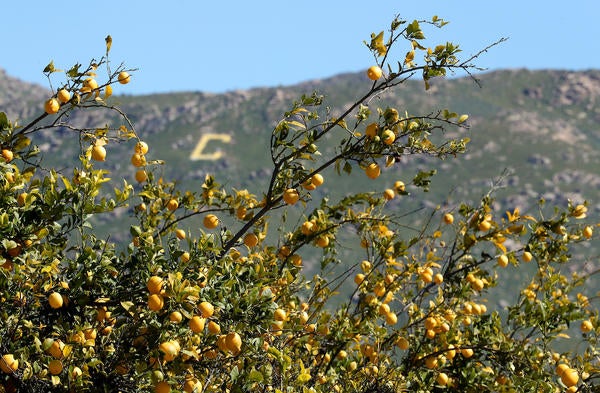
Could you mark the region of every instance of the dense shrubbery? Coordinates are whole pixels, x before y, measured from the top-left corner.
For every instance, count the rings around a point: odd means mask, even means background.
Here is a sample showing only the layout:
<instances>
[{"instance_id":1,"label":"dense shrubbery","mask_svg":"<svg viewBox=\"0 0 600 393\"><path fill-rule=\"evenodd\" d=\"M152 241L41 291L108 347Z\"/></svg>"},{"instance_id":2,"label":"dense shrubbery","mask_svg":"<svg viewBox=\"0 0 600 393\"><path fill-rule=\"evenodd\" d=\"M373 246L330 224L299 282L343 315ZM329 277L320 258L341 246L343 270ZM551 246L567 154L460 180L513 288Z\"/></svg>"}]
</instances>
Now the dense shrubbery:
<instances>
[{"instance_id":1,"label":"dense shrubbery","mask_svg":"<svg viewBox=\"0 0 600 393\"><path fill-rule=\"evenodd\" d=\"M585 276L564 274L571 246L592 238L594 229L586 221L585 202L557 210L550 216L521 215L517 207L506 213L493 210L491 195L475 206L462 205L424 217L421 230L413 236L401 231L414 217L402 217L387 205L408 192L406 187L427 188L432 172L416 173L410 185L397 180L386 189L355 193L338 200L311 200L311 192L328 180L321 174L330 167L354 176L374 178L407 155L456 156L465 150L469 138L447 138L445 129L466 127L469 117L446 109L430 114L408 114L402 108L378 107L372 97L400 87L408 77L421 74L427 89L431 79L456 69L469 71L476 56L460 61L458 46L449 43L427 47L421 26L443 27L445 21L437 19L410 23L395 18L388 32L373 35L367 45L377 61L365 78L365 93L335 118L320 94L300 97L274 128L269 146L274 168L268 188L261 195L222 186L208 174L200 190L185 191L160 176L160 152L144 143L127 116L112 103L112 84L130 82L129 69L110 69L108 37L106 56L84 68L77 66L59 75L51 63L45 71L59 88L44 106L45 114L20 126L0 115L2 154L0 181L1 258L0 381L6 391L177 391L388 392L411 391L593 391L599 378L597 299L585 297ZM34 139L39 130L61 127L71 130L82 146L78 164L69 170L45 169ZM486 304L486 292L497 283L500 268L534 264L529 282L508 310L494 310ZM117 245L97 234L89 223L91 219L127 205L135 216L130 245ZM107 171L101 168L115 143L130 143L138 186L121 182L109 197ZM121 123L82 128L70 124L69 113L76 109L120 114ZM303 257L314 254L319 249L321 272L311 277L303 276ZM356 245L355 259L340 261L338 254L342 236ZM407 44L406 57L398 62L387 59L390 48ZM285 210L304 205L299 221L285 221ZM334 153L321 155L319 149L325 139L338 141ZM570 336L570 352L559 352L556 341ZM185 230L196 215L202 222L202 230ZM338 294L341 287L350 288L351 296ZM104 81L97 74L106 67Z\"/></svg>"}]
</instances>

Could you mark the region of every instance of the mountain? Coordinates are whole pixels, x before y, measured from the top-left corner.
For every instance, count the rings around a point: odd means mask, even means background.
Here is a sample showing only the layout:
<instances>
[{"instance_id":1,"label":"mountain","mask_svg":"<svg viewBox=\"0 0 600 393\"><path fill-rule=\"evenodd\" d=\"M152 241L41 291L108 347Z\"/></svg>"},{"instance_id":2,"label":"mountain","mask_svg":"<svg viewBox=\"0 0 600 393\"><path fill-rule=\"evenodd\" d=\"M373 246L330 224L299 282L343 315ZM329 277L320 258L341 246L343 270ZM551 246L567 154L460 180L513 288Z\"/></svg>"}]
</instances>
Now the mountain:
<instances>
[{"instance_id":1,"label":"mountain","mask_svg":"<svg viewBox=\"0 0 600 393\"><path fill-rule=\"evenodd\" d=\"M423 207L447 206L452 209L461 201L476 201L490 189L493 181L504 174L497 196L497 206L502 211L519 207L523 213L536 208L539 199L547 200L547 206L566 206L568 200L579 203L586 199L591 202L589 215L598 217L600 209L600 70L576 72L553 70L534 71L519 69L478 74L479 85L470 78L438 79L426 93L421 82L410 80L392 94L386 94L375 99L381 105L391 105L411 113L433 113L442 108L469 115L470 131L451 130L448 135L459 132L471 139L467 154L443 161L419 157L405 160L386 170L381 178L372 181L363 176L335 176L333 169L325 173L326 185L320 189L322 194L343 194L352 190L372 188L382 190L398 178L408 184L418 169L437 169L430 192L414 191L411 196L395 201L398 209L408 212ZM216 94L192 92L138 96L118 96L113 99L133 121L139 134L150 145L152 157L166 160L165 176L180 180L185 188L198 191L206 173L214 174L221 183L260 194L271 170L268 146L271 131L281 116L301 94L309 94L315 90L324 93L331 108L345 108L369 88L363 73L339 75L328 79L310 81L292 86L254 89ZM0 71L0 110L23 123L41 113L42 103L49 94L47 89L19 81ZM40 146L47 152L45 165L59 164L76 157L78 141L66 130L42 131ZM129 163L131 146L109 146L106 167L112 171L122 173L133 183L133 171ZM71 120L85 127L102 127L111 121L104 112L74 112Z\"/></svg>"},{"instance_id":2,"label":"mountain","mask_svg":"<svg viewBox=\"0 0 600 393\"><path fill-rule=\"evenodd\" d=\"M511 203L525 208L531 205L531 199L542 197L552 203L563 203L568 197L577 202L587 198L599 204L600 178L597 169L600 147L600 70L580 72L556 71L531 71L521 69L492 72L479 75L480 87L470 77L437 81L428 92L424 92L421 82L409 80L394 93L380 97L381 105L388 104L411 113L431 113L443 108L470 115L471 130L464 134L472 139L468 153L456 159L432 164L440 170L430 195L453 189L454 199L476 199L505 168L512 174L505 180ZM301 94L310 94L314 89L325 94L331 108L344 108L368 88L363 74L344 74L329 79L312 81L289 87L264 88L215 94L192 92L138 96L118 96L114 100L130 117L143 139L161 151L154 151L156 157L165 160L173 175L185 182L196 183L208 172L223 176L232 184L250 186L270 172L268 147L271 130L281 116ZM11 78L0 70L0 110L23 123L41 113L42 101L50 94L46 89ZM58 161L76 150L67 148L75 139L62 136L66 131L43 131L43 149ZM71 120L86 127L103 127L107 122L106 112L75 112ZM113 170L128 162L128 149L119 147L110 148L107 164ZM203 135L206 143L199 160L190 160ZM414 159L409 164L426 167L424 159ZM404 165L400 165L398 171L406 173Z\"/></svg>"}]
</instances>

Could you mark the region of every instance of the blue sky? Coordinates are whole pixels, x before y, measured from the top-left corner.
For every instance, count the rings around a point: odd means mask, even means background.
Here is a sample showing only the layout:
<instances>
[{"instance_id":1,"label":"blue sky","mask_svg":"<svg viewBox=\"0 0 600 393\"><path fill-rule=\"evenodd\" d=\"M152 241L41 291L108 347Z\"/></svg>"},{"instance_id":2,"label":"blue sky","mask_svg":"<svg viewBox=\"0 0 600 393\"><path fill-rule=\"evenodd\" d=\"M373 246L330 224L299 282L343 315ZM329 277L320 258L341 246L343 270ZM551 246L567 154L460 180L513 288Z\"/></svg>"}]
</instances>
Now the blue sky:
<instances>
[{"instance_id":1,"label":"blue sky","mask_svg":"<svg viewBox=\"0 0 600 393\"><path fill-rule=\"evenodd\" d=\"M372 33L386 29L396 13L409 20L429 18L435 14L451 22L443 29L426 34L431 46L448 41L460 44L464 55L470 55L501 37L511 38L481 57L478 64L491 70L524 67L532 69L550 68L575 70L600 68L600 53L597 41L600 36L600 25L596 20L600 12L600 0L581 0L572 2L515 0L487 1L432 0L427 2L409 1L284 1L215 1L186 0L156 1L144 0L83 2L9 1L2 8L0 67L16 78L48 86L41 69L52 59L59 68L68 68L76 62L87 63L92 56L98 58L104 54L104 38L108 33L113 37L112 64L124 62L130 67L139 69L129 85L119 88L121 93L137 94L178 91L199 91L216 92L262 86L288 85L311 79L323 78L340 73L365 70L374 60L362 42Z\"/></svg>"}]
</instances>

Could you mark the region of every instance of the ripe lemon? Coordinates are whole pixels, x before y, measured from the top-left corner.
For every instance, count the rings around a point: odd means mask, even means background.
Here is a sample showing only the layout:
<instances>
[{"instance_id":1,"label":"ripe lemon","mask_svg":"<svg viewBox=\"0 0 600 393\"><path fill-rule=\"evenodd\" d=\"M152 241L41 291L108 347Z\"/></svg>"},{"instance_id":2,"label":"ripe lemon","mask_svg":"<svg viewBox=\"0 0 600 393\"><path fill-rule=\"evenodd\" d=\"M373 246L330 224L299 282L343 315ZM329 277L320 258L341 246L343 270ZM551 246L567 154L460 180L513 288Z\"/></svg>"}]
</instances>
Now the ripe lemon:
<instances>
[{"instance_id":1,"label":"ripe lemon","mask_svg":"<svg viewBox=\"0 0 600 393\"><path fill-rule=\"evenodd\" d=\"M195 333L200 333L204 330L206 319L200 316L194 316L190 319L189 324L189 328Z\"/></svg>"},{"instance_id":2,"label":"ripe lemon","mask_svg":"<svg viewBox=\"0 0 600 393\"><path fill-rule=\"evenodd\" d=\"M144 170L138 170L137 172L136 170L135 177L136 181L140 183L146 181L148 177L147 172Z\"/></svg>"},{"instance_id":3,"label":"ripe lemon","mask_svg":"<svg viewBox=\"0 0 600 393\"><path fill-rule=\"evenodd\" d=\"M302 266L302 258L301 256L297 254L293 254L290 258L290 262L295 266L300 267Z\"/></svg>"},{"instance_id":4,"label":"ripe lemon","mask_svg":"<svg viewBox=\"0 0 600 393\"><path fill-rule=\"evenodd\" d=\"M131 78L129 74L125 71L123 71L118 74L118 82L121 84L126 84L130 82Z\"/></svg>"},{"instance_id":5,"label":"ripe lemon","mask_svg":"<svg viewBox=\"0 0 600 393\"><path fill-rule=\"evenodd\" d=\"M213 321L209 321L207 328L209 332L210 333L214 335L220 334L221 330L219 324Z\"/></svg>"},{"instance_id":6,"label":"ripe lemon","mask_svg":"<svg viewBox=\"0 0 600 393\"><path fill-rule=\"evenodd\" d=\"M48 297L48 300L49 304L53 309L57 309L62 307L63 305L63 299L60 293L56 292L52 292Z\"/></svg>"},{"instance_id":7,"label":"ripe lemon","mask_svg":"<svg viewBox=\"0 0 600 393\"><path fill-rule=\"evenodd\" d=\"M485 285L482 279L476 278L470 283L471 288L476 291L481 291L484 287Z\"/></svg>"},{"instance_id":8,"label":"ripe lemon","mask_svg":"<svg viewBox=\"0 0 600 393\"><path fill-rule=\"evenodd\" d=\"M590 332L593 328L593 325L591 321L589 320L586 320L582 321L580 328L582 332L586 333Z\"/></svg>"},{"instance_id":9,"label":"ripe lemon","mask_svg":"<svg viewBox=\"0 0 600 393\"><path fill-rule=\"evenodd\" d=\"M225 342L226 346L229 351L235 355L236 355L241 351L242 341L240 335L236 332L231 332L226 335Z\"/></svg>"},{"instance_id":10,"label":"ripe lemon","mask_svg":"<svg viewBox=\"0 0 600 393\"><path fill-rule=\"evenodd\" d=\"M247 209L243 206L241 206L237 208L236 213L236 217L241 220L243 220L245 217L247 213Z\"/></svg>"},{"instance_id":11,"label":"ripe lemon","mask_svg":"<svg viewBox=\"0 0 600 393\"><path fill-rule=\"evenodd\" d=\"M330 242L329 237L325 236L319 236L316 240L316 245L321 248L324 248L328 246Z\"/></svg>"},{"instance_id":12,"label":"ripe lemon","mask_svg":"<svg viewBox=\"0 0 600 393\"><path fill-rule=\"evenodd\" d=\"M179 205L178 201L175 199L170 199L167 203L167 205L166 206L169 211L173 211L177 209Z\"/></svg>"},{"instance_id":13,"label":"ripe lemon","mask_svg":"<svg viewBox=\"0 0 600 393\"><path fill-rule=\"evenodd\" d=\"M274 311L273 318L277 321L285 321L287 317L287 315L286 311L280 308L279 308Z\"/></svg>"},{"instance_id":14,"label":"ripe lemon","mask_svg":"<svg viewBox=\"0 0 600 393\"><path fill-rule=\"evenodd\" d=\"M245 245L251 248L256 246L257 245L259 240L257 236L253 233L249 233L244 236L244 240L243 240Z\"/></svg>"},{"instance_id":15,"label":"ripe lemon","mask_svg":"<svg viewBox=\"0 0 600 393\"><path fill-rule=\"evenodd\" d=\"M60 108L60 104L58 100L55 98L51 98L45 102L44 107L44 111L48 114L54 114L58 112Z\"/></svg>"},{"instance_id":16,"label":"ripe lemon","mask_svg":"<svg viewBox=\"0 0 600 393\"><path fill-rule=\"evenodd\" d=\"M309 316L307 312L305 311L303 311L300 313L299 320L301 324L306 324L309 319Z\"/></svg>"},{"instance_id":17,"label":"ripe lemon","mask_svg":"<svg viewBox=\"0 0 600 393\"><path fill-rule=\"evenodd\" d=\"M50 346L47 350L48 353L56 359L61 359L64 355L63 351L64 345L60 340L53 340L52 344Z\"/></svg>"},{"instance_id":18,"label":"ripe lemon","mask_svg":"<svg viewBox=\"0 0 600 393\"><path fill-rule=\"evenodd\" d=\"M388 201L393 199L395 198L395 194L394 190L390 189L386 189L385 191L384 189L383 195L384 199L388 200Z\"/></svg>"},{"instance_id":19,"label":"ripe lemon","mask_svg":"<svg viewBox=\"0 0 600 393\"><path fill-rule=\"evenodd\" d=\"M278 252L277 257L281 259L284 259L291 255L291 250L289 246L285 245L281 246Z\"/></svg>"},{"instance_id":20,"label":"ripe lemon","mask_svg":"<svg viewBox=\"0 0 600 393\"><path fill-rule=\"evenodd\" d=\"M147 143L143 141L140 141L136 143L134 150L135 153L141 154L143 155L147 153L149 149L148 145Z\"/></svg>"},{"instance_id":21,"label":"ripe lemon","mask_svg":"<svg viewBox=\"0 0 600 393\"><path fill-rule=\"evenodd\" d=\"M203 318L209 318L213 316L214 314L214 307L210 302L204 301L203 302L202 301L198 307L198 308Z\"/></svg>"},{"instance_id":22,"label":"ripe lemon","mask_svg":"<svg viewBox=\"0 0 600 393\"><path fill-rule=\"evenodd\" d=\"M378 308L378 314L383 316L390 312L391 312L390 307L388 304L381 304Z\"/></svg>"},{"instance_id":23,"label":"ripe lemon","mask_svg":"<svg viewBox=\"0 0 600 393\"><path fill-rule=\"evenodd\" d=\"M503 254L499 256L497 261L499 266L501 267L505 267L508 266L509 260L507 256L508 255Z\"/></svg>"},{"instance_id":24,"label":"ripe lemon","mask_svg":"<svg viewBox=\"0 0 600 393\"><path fill-rule=\"evenodd\" d=\"M449 225L453 223L454 222L454 218L452 214L450 213L446 213L443 217L443 219L444 223Z\"/></svg>"},{"instance_id":25,"label":"ripe lemon","mask_svg":"<svg viewBox=\"0 0 600 393\"><path fill-rule=\"evenodd\" d=\"M171 389L170 385L165 381L161 381L156 384L154 389L155 393L170 393Z\"/></svg>"},{"instance_id":26,"label":"ripe lemon","mask_svg":"<svg viewBox=\"0 0 600 393\"><path fill-rule=\"evenodd\" d=\"M365 132L366 136L370 139L373 139L377 134L379 129L379 125L376 123L372 123L366 126Z\"/></svg>"},{"instance_id":27,"label":"ripe lemon","mask_svg":"<svg viewBox=\"0 0 600 393\"><path fill-rule=\"evenodd\" d=\"M162 342L159 346L159 350L163 352L164 354L173 356L177 355L178 351L177 346L174 341L164 341L166 342Z\"/></svg>"},{"instance_id":28,"label":"ripe lemon","mask_svg":"<svg viewBox=\"0 0 600 393\"><path fill-rule=\"evenodd\" d=\"M524 262L529 262L533 259L533 255L528 251L524 251L522 257Z\"/></svg>"},{"instance_id":29,"label":"ripe lemon","mask_svg":"<svg viewBox=\"0 0 600 393\"><path fill-rule=\"evenodd\" d=\"M189 261L191 257L189 252L185 252L181 254L181 261L184 262L184 263Z\"/></svg>"},{"instance_id":30,"label":"ripe lemon","mask_svg":"<svg viewBox=\"0 0 600 393\"><path fill-rule=\"evenodd\" d=\"M491 224L490 222L486 220L487 221L483 221L478 225L478 229L483 232L487 232L491 228Z\"/></svg>"},{"instance_id":31,"label":"ripe lemon","mask_svg":"<svg viewBox=\"0 0 600 393\"><path fill-rule=\"evenodd\" d=\"M394 188L397 193L401 193L405 192L405 186L404 182L400 181L396 181L394 184Z\"/></svg>"},{"instance_id":32,"label":"ripe lemon","mask_svg":"<svg viewBox=\"0 0 600 393\"><path fill-rule=\"evenodd\" d=\"M101 162L105 161L105 159L107 154L106 149L102 146L98 145L94 145L92 148L91 155L92 159L96 161L101 161Z\"/></svg>"},{"instance_id":33,"label":"ripe lemon","mask_svg":"<svg viewBox=\"0 0 600 393\"><path fill-rule=\"evenodd\" d=\"M302 183L303 188L309 191L315 190L317 187L316 185L312 183L312 179L307 179L306 181Z\"/></svg>"},{"instance_id":34,"label":"ripe lemon","mask_svg":"<svg viewBox=\"0 0 600 393\"><path fill-rule=\"evenodd\" d=\"M203 221L203 225L208 229L213 229L217 227L219 223L219 221L218 217L213 214L209 214L204 217Z\"/></svg>"},{"instance_id":35,"label":"ripe lemon","mask_svg":"<svg viewBox=\"0 0 600 393\"><path fill-rule=\"evenodd\" d=\"M382 138L381 138L386 145L390 145L394 142L396 137L395 133L391 130L387 129L389 130L385 130L382 134Z\"/></svg>"},{"instance_id":36,"label":"ripe lemon","mask_svg":"<svg viewBox=\"0 0 600 393\"><path fill-rule=\"evenodd\" d=\"M379 79L383 75L383 71L382 70L379 66L375 65L370 67L369 67L367 71L367 75L369 79L374 81Z\"/></svg>"},{"instance_id":37,"label":"ripe lemon","mask_svg":"<svg viewBox=\"0 0 600 393\"><path fill-rule=\"evenodd\" d=\"M593 233L593 228L590 226L586 226L583 231L583 235L586 239L590 239L592 237Z\"/></svg>"},{"instance_id":38,"label":"ripe lemon","mask_svg":"<svg viewBox=\"0 0 600 393\"><path fill-rule=\"evenodd\" d=\"M202 391L202 385L201 383L198 379L194 378L188 378L184 384L184 391L187 393L198 392L198 393Z\"/></svg>"},{"instance_id":39,"label":"ripe lemon","mask_svg":"<svg viewBox=\"0 0 600 393\"><path fill-rule=\"evenodd\" d=\"M398 319L396 314L394 312L390 312L385 315L386 322L388 325L392 325L396 324Z\"/></svg>"},{"instance_id":40,"label":"ripe lemon","mask_svg":"<svg viewBox=\"0 0 600 393\"><path fill-rule=\"evenodd\" d=\"M429 330L434 329L437 325L437 319L433 317L429 317L425 319L425 323L424 324L425 328Z\"/></svg>"},{"instance_id":41,"label":"ripe lemon","mask_svg":"<svg viewBox=\"0 0 600 393\"><path fill-rule=\"evenodd\" d=\"M438 363L438 361L437 357L432 357L434 356L426 358L425 362L425 366L429 369L433 369L437 367Z\"/></svg>"},{"instance_id":42,"label":"ripe lemon","mask_svg":"<svg viewBox=\"0 0 600 393\"><path fill-rule=\"evenodd\" d=\"M151 295L152 294L158 294L161 292L163 283L163 279L161 277L157 276L153 276L148 279L147 284L147 288Z\"/></svg>"},{"instance_id":43,"label":"ripe lemon","mask_svg":"<svg viewBox=\"0 0 600 393\"><path fill-rule=\"evenodd\" d=\"M419 275L419 276L422 281L427 284L431 283L433 280L433 276L431 273L427 272L424 272Z\"/></svg>"},{"instance_id":44,"label":"ripe lemon","mask_svg":"<svg viewBox=\"0 0 600 393\"><path fill-rule=\"evenodd\" d=\"M569 369L569 367L567 364L563 363L562 363L558 365L555 370L556 374L560 377L565 373L565 371Z\"/></svg>"},{"instance_id":45,"label":"ripe lemon","mask_svg":"<svg viewBox=\"0 0 600 393\"><path fill-rule=\"evenodd\" d=\"M407 350L409 347L409 342L406 338L402 337L399 337L396 341L396 345L399 349L403 350Z\"/></svg>"},{"instance_id":46,"label":"ripe lemon","mask_svg":"<svg viewBox=\"0 0 600 393\"><path fill-rule=\"evenodd\" d=\"M4 354L0 360L0 368L4 373L11 374L18 369L19 364L19 360L15 359L13 354Z\"/></svg>"},{"instance_id":47,"label":"ripe lemon","mask_svg":"<svg viewBox=\"0 0 600 393\"><path fill-rule=\"evenodd\" d=\"M68 90L64 89L60 89L57 94L57 98L60 102L61 103L66 103L70 100L71 96L71 94Z\"/></svg>"},{"instance_id":48,"label":"ripe lemon","mask_svg":"<svg viewBox=\"0 0 600 393\"><path fill-rule=\"evenodd\" d=\"M185 239L186 237L186 232L182 229L176 229L175 232L176 237L181 240Z\"/></svg>"},{"instance_id":49,"label":"ripe lemon","mask_svg":"<svg viewBox=\"0 0 600 393\"><path fill-rule=\"evenodd\" d=\"M358 273L354 278L354 282L358 285L362 284L363 283L365 279L365 275L361 273Z\"/></svg>"},{"instance_id":50,"label":"ripe lemon","mask_svg":"<svg viewBox=\"0 0 600 393\"><path fill-rule=\"evenodd\" d=\"M322 175L318 173L316 174L314 174L311 178L311 183L316 186L318 187L322 185L324 183L324 179Z\"/></svg>"},{"instance_id":51,"label":"ripe lemon","mask_svg":"<svg viewBox=\"0 0 600 393\"><path fill-rule=\"evenodd\" d=\"M447 374L442 372L441 373L440 372L436 378L436 382L440 385L443 386L447 385L449 378Z\"/></svg>"},{"instance_id":52,"label":"ripe lemon","mask_svg":"<svg viewBox=\"0 0 600 393\"><path fill-rule=\"evenodd\" d=\"M461 354L464 358L469 358L473 356L474 352L472 348L464 348L460 350Z\"/></svg>"},{"instance_id":53,"label":"ripe lemon","mask_svg":"<svg viewBox=\"0 0 600 393\"><path fill-rule=\"evenodd\" d=\"M86 91L87 92L98 88L98 84L96 80L92 78L88 78L84 80L83 83L84 88L87 88Z\"/></svg>"},{"instance_id":54,"label":"ripe lemon","mask_svg":"<svg viewBox=\"0 0 600 393\"><path fill-rule=\"evenodd\" d=\"M375 179L379 177L381 173L381 169L377 163L371 163L366 167L365 171L366 175L371 179Z\"/></svg>"},{"instance_id":55,"label":"ripe lemon","mask_svg":"<svg viewBox=\"0 0 600 393\"><path fill-rule=\"evenodd\" d=\"M148 308L153 311L157 311L161 310L164 306L164 299L161 295L157 294L150 294L148 298Z\"/></svg>"},{"instance_id":56,"label":"ripe lemon","mask_svg":"<svg viewBox=\"0 0 600 393\"><path fill-rule=\"evenodd\" d=\"M352 361L346 366L346 370L350 372L355 371L357 369L358 365L356 361Z\"/></svg>"},{"instance_id":57,"label":"ripe lemon","mask_svg":"<svg viewBox=\"0 0 600 393\"><path fill-rule=\"evenodd\" d=\"M140 167L146 165L146 160L144 155L139 153L134 153L131 158L131 162L134 167Z\"/></svg>"},{"instance_id":58,"label":"ripe lemon","mask_svg":"<svg viewBox=\"0 0 600 393\"><path fill-rule=\"evenodd\" d=\"M6 163L8 163L13 160L14 155L12 151L8 149L2 149L2 153L1 153Z\"/></svg>"},{"instance_id":59,"label":"ripe lemon","mask_svg":"<svg viewBox=\"0 0 600 393\"><path fill-rule=\"evenodd\" d=\"M226 339L226 335L219 335L217 339L217 347L223 352L227 352Z\"/></svg>"},{"instance_id":60,"label":"ripe lemon","mask_svg":"<svg viewBox=\"0 0 600 393\"><path fill-rule=\"evenodd\" d=\"M371 271L372 267L373 266L371 262L367 260L363 260L360 265L361 269L364 273L367 273Z\"/></svg>"},{"instance_id":61,"label":"ripe lemon","mask_svg":"<svg viewBox=\"0 0 600 393\"><path fill-rule=\"evenodd\" d=\"M61 361L57 359L54 359L49 362L48 367L49 372L53 375L57 375L61 373L63 369L63 365Z\"/></svg>"},{"instance_id":62,"label":"ripe lemon","mask_svg":"<svg viewBox=\"0 0 600 393\"><path fill-rule=\"evenodd\" d=\"M562 373L561 377L560 375L561 380L566 387L570 387L574 386L578 383L579 379L579 375L576 369L568 368Z\"/></svg>"},{"instance_id":63,"label":"ripe lemon","mask_svg":"<svg viewBox=\"0 0 600 393\"><path fill-rule=\"evenodd\" d=\"M283 199L286 204L290 205L294 205L299 199L299 195L297 190L292 188L290 188L285 191L283 195Z\"/></svg>"},{"instance_id":64,"label":"ripe lemon","mask_svg":"<svg viewBox=\"0 0 600 393\"><path fill-rule=\"evenodd\" d=\"M182 321L183 317L180 311L174 311L169 314L169 320L174 323L177 324L178 324Z\"/></svg>"},{"instance_id":65,"label":"ripe lemon","mask_svg":"<svg viewBox=\"0 0 600 393\"><path fill-rule=\"evenodd\" d=\"M316 228L316 225L311 221L306 221L302 224L301 229L302 234L307 235L309 235L313 233Z\"/></svg>"}]
</instances>

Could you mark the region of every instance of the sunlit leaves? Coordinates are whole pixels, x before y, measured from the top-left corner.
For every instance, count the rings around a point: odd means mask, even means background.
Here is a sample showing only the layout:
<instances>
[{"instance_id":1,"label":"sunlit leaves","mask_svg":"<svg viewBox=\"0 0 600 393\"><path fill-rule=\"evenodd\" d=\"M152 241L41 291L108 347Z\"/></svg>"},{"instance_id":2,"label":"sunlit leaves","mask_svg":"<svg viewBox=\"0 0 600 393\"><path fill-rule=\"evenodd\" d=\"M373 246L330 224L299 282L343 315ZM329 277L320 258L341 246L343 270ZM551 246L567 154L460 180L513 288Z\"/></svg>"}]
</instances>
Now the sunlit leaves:
<instances>
[{"instance_id":1,"label":"sunlit leaves","mask_svg":"<svg viewBox=\"0 0 600 393\"><path fill-rule=\"evenodd\" d=\"M384 42L384 33L382 30L381 32L377 34L373 33L371 35L371 41L369 45L369 48L374 51L377 55L378 56L384 56L387 52L388 48Z\"/></svg>"},{"instance_id":2,"label":"sunlit leaves","mask_svg":"<svg viewBox=\"0 0 600 393\"><path fill-rule=\"evenodd\" d=\"M421 166L417 173L401 172L403 180L391 180L385 176L410 156L452 157L464 152L470 139L455 132L467 128L468 116L446 109L426 114L407 113L402 107L380 105L379 94L402 86L402 79L421 67L426 81L458 66L458 47L448 43L425 49L423 25L442 26L446 23L435 16L430 22L393 20L389 34L373 34L368 48L386 65L389 47L405 43L409 53L378 83L365 83L362 95L345 108L330 108L323 94L302 95L274 127L270 147L272 162L268 189L258 191L232 187L208 173L196 190L181 190L176 182L163 177L158 158L145 160L146 181L136 186L119 180L111 184L103 162L91 162L91 147L100 144L107 148L133 138L132 149L140 149L134 125L123 115L115 125L107 121L78 131L81 147L79 160L68 169L43 170L24 159L35 149L14 131L6 116L0 117L2 143L16 151L11 162L2 163L0 229L0 289L3 350L17 355L21 367L12 376L25 388L94 391L98 381L125 391L154 390L156 386L184 390L200 382L204 391L431 391L448 387L460 391L521 391L562 389L555 367L558 360L581 372L580 389L593 388L597 377L597 297L585 295L585 272L569 273L572 247L593 237L587 202L573 202L551 214L523 212L516 205L500 212L491 192L475 203L420 208L415 214L403 212L402 197L428 191L437 169ZM123 114L107 104L116 73L108 72L105 82L81 92L86 77L98 74L105 58L80 70L79 64L67 72L65 86L80 95L81 110L107 109ZM313 191L328 179L320 174L329 168L351 176L364 176L369 164L374 169L368 174L378 186L354 191L337 199ZM503 284L507 270L525 278L525 286L514 285L515 298L508 310L497 306L495 286ZM93 226L99 220L110 222L124 213L130 216L129 233L99 237ZM577 354L555 352L558 340L576 340ZM50 359L61 360L65 370L50 376L48 369ZM59 294L63 306L54 308L47 300L50 293ZM121 167L109 177L121 179ZM284 197L291 188L295 198Z\"/></svg>"}]
</instances>

